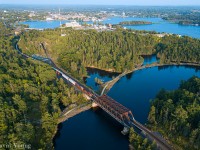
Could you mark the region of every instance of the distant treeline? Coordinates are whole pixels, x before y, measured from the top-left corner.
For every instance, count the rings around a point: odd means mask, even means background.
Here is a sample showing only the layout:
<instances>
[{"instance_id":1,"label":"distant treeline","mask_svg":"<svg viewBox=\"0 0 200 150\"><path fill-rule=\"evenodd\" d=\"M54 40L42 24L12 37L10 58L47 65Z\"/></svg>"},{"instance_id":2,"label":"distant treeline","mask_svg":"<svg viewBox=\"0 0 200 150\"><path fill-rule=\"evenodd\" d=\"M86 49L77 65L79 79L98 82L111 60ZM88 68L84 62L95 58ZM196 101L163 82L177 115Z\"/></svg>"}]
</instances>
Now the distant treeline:
<instances>
[{"instance_id":1,"label":"distant treeline","mask_svg":"<svg viewBox=\"0 0 200 150\"><path fill-rule=\"evenodd\" d=\"M200 26L200 13L198 12L194 13L188 14L175 15L171 15L167 17L163 17L163 19L175 22L182 25L196 25Z\"/></svg>"},{"instance_id":2,"label":"distant treeline","mask_svg":"<svg viewBox=\"0 0 200 150\"><path fill-rule=\"evenodd\" d=\"M179 21L178 24L183 25L191 25L200 26L200 21L191 21L188 20L184 21Z\"/></svg>"}]
</instances>

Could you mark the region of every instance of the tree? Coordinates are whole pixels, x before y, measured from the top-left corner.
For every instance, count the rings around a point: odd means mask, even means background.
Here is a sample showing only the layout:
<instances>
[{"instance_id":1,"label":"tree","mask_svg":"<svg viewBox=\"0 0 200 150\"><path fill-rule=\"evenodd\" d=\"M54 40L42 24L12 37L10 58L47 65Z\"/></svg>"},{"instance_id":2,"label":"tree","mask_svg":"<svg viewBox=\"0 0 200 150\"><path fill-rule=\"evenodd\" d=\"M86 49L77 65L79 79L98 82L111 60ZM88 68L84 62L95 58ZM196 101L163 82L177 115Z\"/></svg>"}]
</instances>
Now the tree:
<instances>
[{"instance_id":1,"label":"tree","mask_svg":"<svg viewBox=\"0 0 200 150\"><path fill-rule=\"evenodd\" d=\"M151 106L150 112L149 113L148 120L150 124L156 124L154 125L158 124L156 122L156 110L155 106Z\"/></svg>"}]
</instances>

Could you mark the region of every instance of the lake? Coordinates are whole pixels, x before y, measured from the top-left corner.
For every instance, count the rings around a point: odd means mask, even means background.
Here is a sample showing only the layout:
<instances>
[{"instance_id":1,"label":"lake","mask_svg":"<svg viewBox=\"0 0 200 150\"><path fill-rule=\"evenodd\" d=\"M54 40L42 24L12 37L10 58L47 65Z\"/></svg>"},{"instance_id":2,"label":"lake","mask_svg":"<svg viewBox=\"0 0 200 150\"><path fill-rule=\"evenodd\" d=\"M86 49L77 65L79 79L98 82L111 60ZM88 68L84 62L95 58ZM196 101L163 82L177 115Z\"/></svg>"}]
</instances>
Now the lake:
<instances>
[{"instance_id":1,"label":"lake","mask_svg":"<svg viewBox=\"0 0 200 150\"><path fill-rule=\"evenodd\" d=\"M200 77L200 70L192 67L176 66L170 66L166 67L156 67L140 70L125 76L118 81L110 91L108 95L128 108L133 112L134 118L143 124L146 123L149 110L150 110L150 100L154 99L157 93L163 88L167 90L173 90L178 88L181 81L186 80L195 75ZM74 150L103 150L128 150L128 137L121 134L122 126L100 109L92 110L90 110L82 113L60 124L58 133L54 141L56 150L61 150L65 149ZM192 26L184 26L168 22L159 18L136 18L132 17L126 18L114 17L103 21L103 23L117 24L122 21L131 21L133 20L150 21L154 23L151 25L125 26L128 28L139 30L144 30L161 32L172 33L190 36L196 38L200 38L200 27ZM105 81L107 81L117 74L109 74L106 72L100 71L96 69L88 69L89 76L86 80L86 84L96 91L98 90L98 85L93 81L97 77ZM60 26L60 21L38 21L30 22L28 21L23 23L28 25L32 28L55 28ZM145 58L143 65L150 64L157 61L156 56ZM62 21L63 24L68 21Z\"/></svg>"},{"instance_id":2,"label":"lake","mask_svg":"<svg viewBox=\"0 0 200 150\"><path fill-rule=\"evenodd\" d=\"M29 25L29 28L42 29L52 29L60 27L60 21L58 20L54 20L52 21L30 21L20 22L23 24ZM65 24L66 22L70 22L68 21L63 21L62 19L61 24Z\"/></svg>"},{"instance_id":3,"label":"lake","mask_svg":"<svg viewBox=\"0 0 200 150\"><path fill-rule=\"evenodd\" d=\"M196 38L200 38L200 26L190 26L180 25L173 23L171 23L160 18L144 18L128 17L124 18L120 17L113 17L105 20L101 23L107 24L106 23L114 24L118 24L119 22L126 21L149 21L153 23L152 25L142 25L126 26L124 27L138 30L143 30L161 32L171 33L189 36ZM21 22L24 24L28 24L30 28L44 29L51 28L56 28L60 26L60 21L58 20L55 20L51 21L31 21ZM61 21L62 25L63 24L69 21ZM87 22L90 23L92 22Z\"/></svg>"},{"instance_id":4,"label":"lake","mask_svg":"<svg viewBox=\"0 0 200 150\"><path fill-rule=\"evenodd\" d=\"M160 18L146 18L128 17L124 18L120 17L113 17L115 18L110 18L102 22L105 23L118 24L119 22L126 21L148 21L154 23L150 25L141 25L127 26L124 27L137 30L145 30L149 31L164 32L169 33L182 35L189 36L196 38L200 38L200 26L191 26L181 25L174 23L172 23L168 21L166 21Z\"/></svg>"},{"instance_id":5,"label":"lake","mask_svg":"<svg viewBox=\"0 0 200 150\"><path fill-rule=\"evenodd\" d=\"M140 70L130 74L120 79L113 87L108 94L110 96L128 108L131 109L136 120L137 120L144 124L147 120L148 113L150 109L150 100L154 98L159 91L163 88L167 90L173 90L178 88L181 81L186 80L195 75L196 76L200 77L200 70L196 68L191 67L177 66L168 66L164 67L156 67ZM59 131L60 135L56 137L55 142L55 150L61 150L65 148L72 150L80 150L84 149L91 150L128 150L128 137L122 135L120 131L124 128L100 109L96 110L90 110L82 113L64 122L61 126ZM95 77L101 78L103 80L107 81L112 76L108 75L102 74L101 71L92 71L94 72L89 72L90 78L86 79L86 84L94 89L98 89L97 85L93 82Z\"/></svg>"}]
</instances>

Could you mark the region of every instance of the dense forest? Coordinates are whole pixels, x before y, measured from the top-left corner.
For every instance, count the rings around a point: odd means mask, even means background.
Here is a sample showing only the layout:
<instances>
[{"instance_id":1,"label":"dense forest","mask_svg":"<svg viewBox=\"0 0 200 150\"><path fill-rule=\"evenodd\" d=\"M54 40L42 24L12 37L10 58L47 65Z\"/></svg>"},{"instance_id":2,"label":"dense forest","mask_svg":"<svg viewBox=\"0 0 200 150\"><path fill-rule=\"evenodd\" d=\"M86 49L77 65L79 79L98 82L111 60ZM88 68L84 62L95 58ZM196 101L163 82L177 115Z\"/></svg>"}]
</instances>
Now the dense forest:
<instances>
[{"instance_id":1,"label":"dense forest","mask_svg":"<svg viewBox=\"0 0 200 150\"><path fill-rule=\"evenodd\" d=\"M200 40L198 39L194 39L190 37L184 37L178 38L175 36L166 36L161 39L161 40L155 47L157 51L157 55L160 59L160 62L163 63L167 63L174 62L178 63L183 62L191 63L195 63L199 64L200 62Z\"/></svg>"},{"instance_id":2,"label":"dense forest","mask_svg":"<svg viewBox=\"0 0 200 150\"><path fill-rule=\"evenodd\" d=\"M21 37L21 41L19 42L19 46L24 53L33 54L37 54L44 55L44 51L41 45L42 42L48 50L51 57L63 68L74 75L76 77L85 76L86 72L85 67L94 67L105 70L118 72L122 72L126 70L131 70L136 67L142 64L143 60L142 55L147 55L156 54L161 59L160 62L165 63L177 62L175 63L185 62L200 63L200 40L187 37L179 37L176 35L170 35L160 38L155 34L145 33L136 33L135 31L129 30L118 29L112 32L111 31L99 32L92 30L83 30L63 29L61 33L66 33L66 36L60 36L61 32L59 28L54 30L46 30L42 32L38 31L32 31L24 33Z\"/></svg>"},{"instance_id":3,"label":"dense forest","mask_svg":"<svg viewBox=\"0 0 200 150\"><path fill-rule=\"evenodd\" d=\"M200 92L200 78L192 77L187 81L183 81L178 89L174 91L168 92L170 91L161 90L154 101L152 101L151 108L148 119L149 121L149 126L155 131L159 131L164 137L168 139L172 142L175 149L186 149L184 150L193 149L200 149Z\"/></svg>"},{"instance_id":4,"label":"dense forest","mask_svg":"<svg viewBox=\"0 0 200 150\"><path fill-rule=\"evenodd\" d=\"M60 105L67 106L72 106L69 104L78 105L84 102L85 100L82 95L77 94L74 89L65 84L62 79L58 80L55 73L50 66L47 65L40 62L34 61L31 59L24 59L14 50L12 42L14 37L0 37L0 109L0 119L1 117L0 126L0 145L8 143L9 145L13 146L14 143L18 145L25 144L33 149L53 149L53 144L52 140L56 132L58 123L57 120L61 112ZM4 145L1 149L7 149Z\"/></svg>"},{"instance_id":5,"label":"dense forest","mask_svg":"<svg viewBox=\"0 0 200 150\"><path fill-rule=\"evenodd\" d=\"M31 54L36 53L43 54L43 50L40 43L44 43L47 48L49 53L53 59L57 60L61 67L70 72L74 72L74 77L78 73L83 76L85 72L85 67L96 67L102 69L119 72L121 72L127 69L132 70L136 65L142 64L143 58L139 55L146 54L151 54L155 52L154 46L158 39L157 37L151 37L150 35L144 36L137 35L132 33L133 32L121 31L121 30L113 32L98 32L95 30L88 30L86 31L82 30L78 30L66 29L65 31L67 35L65 37L61 37L58 29L56 30L47 30L42 32L34 31L28 32L21 36L21 41L19 42L19 46L23 52ZM140 44L144 42L146 44Z\"/></svg>"},{"instance_id":6,"label":"dense forest","mask_svg":"<svg viewBox=\"0 0 200 150\"><path fill-rule=\"evenodd\" d=\"M132 25L145 25L152 24L152 22L142 21L122 21L124 22L120 22L119 25L123 25L127 26Z\"/></svg>"},{"instance_id":7,"label":"dense forest","mask_svg":"<svg viewBox=\"0 0 200 150\"><path fill-rule=\"evenodd\" d=\"M0 37L3 36L9 36L9 35L14 33L10 27L12 27L7 23L9 22L1 21L0 22Z\"/></svg>"}]
</instances>

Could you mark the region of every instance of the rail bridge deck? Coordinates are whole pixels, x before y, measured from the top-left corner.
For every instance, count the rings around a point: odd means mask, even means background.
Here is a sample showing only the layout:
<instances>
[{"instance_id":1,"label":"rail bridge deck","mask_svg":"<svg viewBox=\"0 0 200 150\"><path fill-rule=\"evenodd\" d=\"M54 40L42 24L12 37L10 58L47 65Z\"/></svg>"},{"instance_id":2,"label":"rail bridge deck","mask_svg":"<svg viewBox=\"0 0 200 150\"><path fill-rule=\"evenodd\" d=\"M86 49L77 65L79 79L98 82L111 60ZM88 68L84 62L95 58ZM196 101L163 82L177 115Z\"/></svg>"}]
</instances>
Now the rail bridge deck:
<instances>
[{"instance_id":1,"label":"rail bridge deck","mask_svg":"<svg viewBox=\"0 0 200 150\"><path fill-rule=\"evenodd\" d=\"M114 118L120 123L126 127L130 127L130 123L128 123L134 119L132 114L131 110L130 110L121 104L114 100L110 97L106 95L102 95L104 96L101 96L94 98L95 103L99 104L97 105L99 106L110 115Z\"/></svg>"},{"instance_id":2,"label":"rail bridge deck","mask_svg":"<svg viewBox=\"0 0 200 150\"><path fill-rule=\"evenodd\" d=\"M131 111L127 108L113 99L106 95L99 96L98 94L97 94L92 90L75 79L71 76L66 73L56 66L54 62L49 58L43 58L39 56L35 55L29 56L21 52L16 43L16 49L24 58L28 58L30 57L37 60L41 61L48 64L52 66L55 71L60 75L67 80L76 88L85 94L89 97L95 102L105 111L120 123L126 127L130 128L131 127L135 126L136 127L142 131L147 135L148 135L149 139L156 142L158 147L161 149L166 150L171 150L172 148L165 140L160 137L156 136L153 132L137 121L134 118Z\"/></svg>"}]
</instances>

